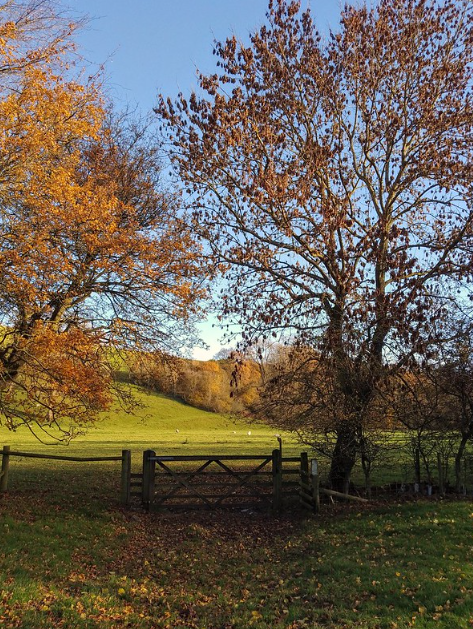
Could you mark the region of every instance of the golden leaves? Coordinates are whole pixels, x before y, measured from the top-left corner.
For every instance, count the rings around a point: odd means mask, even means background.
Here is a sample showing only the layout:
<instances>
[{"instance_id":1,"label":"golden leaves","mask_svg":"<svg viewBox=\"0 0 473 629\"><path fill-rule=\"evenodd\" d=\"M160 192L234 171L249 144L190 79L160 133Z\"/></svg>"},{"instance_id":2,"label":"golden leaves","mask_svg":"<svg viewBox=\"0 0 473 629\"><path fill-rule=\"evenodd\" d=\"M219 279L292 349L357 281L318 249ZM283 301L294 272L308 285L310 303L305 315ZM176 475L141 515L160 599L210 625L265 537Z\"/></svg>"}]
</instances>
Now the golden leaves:
<instances>
[{"instance_id":1,"label":"golden leaves","mask_svg":"<svg viewBox=\"0 0 473 629\"><path fill-rule=\"evenodd\" d=\"M194 301L203 292L200 283L200 252L182 218L178 218L177 200L160 189L156 144L145 126L114 116L105 109L99 85L90 80L85 84L71 77L67 58L60 53L68 48L68 41L28 51L29 63L19 64L27 47L22 34L6 21L0 28L0 63L13 65L11 82L15 89L0 90L0 311L6 331L0 351L0 406L5 414L20 421L51 425L63 416L84 423L111 403L110 345L119 344L120 349L142 343L171 342L170 323L179 318L188 318L194 310Z\"/></svg>"}]
</instances>

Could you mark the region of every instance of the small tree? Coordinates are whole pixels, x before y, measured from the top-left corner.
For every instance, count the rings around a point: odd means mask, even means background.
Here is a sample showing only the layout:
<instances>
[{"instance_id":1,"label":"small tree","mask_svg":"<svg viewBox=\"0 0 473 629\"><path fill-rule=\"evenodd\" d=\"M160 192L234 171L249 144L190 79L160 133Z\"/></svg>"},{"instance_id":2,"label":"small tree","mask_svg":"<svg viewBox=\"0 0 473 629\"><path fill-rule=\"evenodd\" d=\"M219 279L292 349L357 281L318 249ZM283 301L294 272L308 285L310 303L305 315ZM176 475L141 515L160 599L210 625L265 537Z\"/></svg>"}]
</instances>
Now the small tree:
<instances>
[{"instance_id":1,"label":"small tree","mask_svg":"<svg viewBox=\"0 0 473 629\"><path fill-rule=\"evenodd\" d=\"M432 466L437 464L435 455L439 452L439 444L445 444L450 437L449 433L448 404L440 388L430 379L426 368L411 364L409 369L403 371L399 370L390 389L391 411L397 425L406 436L406 444L408 452L411 456L416 482L420 482L422 466L425 470L428 482L432 484Z\"/></svg>"},{"instance_id":2,"label":"small tree","mask_svg":"<svg viewBox=\"0 0 473 629\"><path fill-rule=\"evenodd\" d=\"M427 371L427 376L432 386L440 391L443 401L445 410L444 417L444 429L446 433L454 434L456 443L455 457L455 480L456 490L460 492L461 482L462 461L468 444L473 438L473 349L472 326L470 321L464 319L450 324L451 342L440 342L438 350L438 363L430 367Z\"/></svg>"}]
</instances>

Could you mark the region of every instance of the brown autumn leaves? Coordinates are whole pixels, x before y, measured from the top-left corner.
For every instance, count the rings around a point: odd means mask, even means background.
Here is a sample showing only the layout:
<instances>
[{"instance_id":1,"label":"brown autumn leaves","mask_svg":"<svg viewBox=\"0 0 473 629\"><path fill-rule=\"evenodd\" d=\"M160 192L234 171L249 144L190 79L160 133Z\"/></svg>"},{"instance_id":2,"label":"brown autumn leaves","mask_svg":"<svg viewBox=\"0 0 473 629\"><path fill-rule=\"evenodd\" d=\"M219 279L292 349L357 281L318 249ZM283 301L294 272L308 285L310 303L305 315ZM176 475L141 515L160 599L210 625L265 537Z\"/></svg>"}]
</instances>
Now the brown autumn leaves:
<instances>
[{"instance_id":1,"label":"brown autumn leaves","mask_svg":"<svg viewBox=\"0 0 473 629\"><path fill-rule=\"evenodd\" d=\"M291 376L274 381L269 406L281 399L293 422L302 409L313 426L327 426L336 439L332 455L331 483L344 489L363 442L364 429L377 395L395 373L435 359L435 346L450 333L445 327L446 321L468 317L472 258L472 136L473 5L468 1L380 0L373 9L345 7L338 30L325 40L317 33L309 11L301 13L298 2L271 1L266 25L251 36L248 46L232 38L215 46L218 73L201 79L202 95L160 101L157 108L173 146L174 165L190 194L196 229L220 264L226 283L222 295L222 311L243 324L245 342L282 333L310 352L303 362L314 375L312 389L308 378L298 401ZM316 394L322 370L325 400Z\"/></svg>"}]
</instances>

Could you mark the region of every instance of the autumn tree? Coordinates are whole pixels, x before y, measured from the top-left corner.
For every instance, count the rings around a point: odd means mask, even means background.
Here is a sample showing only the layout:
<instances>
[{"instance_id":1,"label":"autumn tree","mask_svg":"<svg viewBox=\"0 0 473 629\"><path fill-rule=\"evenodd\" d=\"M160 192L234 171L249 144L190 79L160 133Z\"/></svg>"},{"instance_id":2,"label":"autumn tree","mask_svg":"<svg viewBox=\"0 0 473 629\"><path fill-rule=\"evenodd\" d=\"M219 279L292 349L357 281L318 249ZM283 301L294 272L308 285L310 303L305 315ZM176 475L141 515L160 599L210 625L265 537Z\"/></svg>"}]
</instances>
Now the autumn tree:
<instances>
[{"instance_id":1,"label":"autumn tree","mask_svg":"<svg viewBox=\"0 0 473 629\"><path fill-rule=\"evenodd\" d=\"M466 322L457 323L452 343L442 343L440 347L440 363L438 367L430 370L429 375L432 382L441 389L448 410L447 417L447 430L450 430L459 437L455 455L455 481L456 491L460 490L461 483L462 463L467 447L473 440L473 329L470 321Z\"/></svg>"},{"instance_id":2,"label":"autumn tree","mask_svg":"<svg viewBox=\"0 0 473 629\"><path fill-rule=\"evenodd\" d=\"M372 8L347 5L341 15L339 29L324 40L315 28L310 11L301 12L298 1L271 0L266 24L251 36L248 46L233 37L215 45L218 72L200 78L201 94L159 101L157 110L170 143L174 166L188 193L194 213L194 226L221 267L225 283L221 298L221 314L242 325L246 343L284 331L305 346L314 347L323 359L338 397L337 414L327 418L336 434L329 480L334 487L345 490L361 446L366 413L378 388L397 367L427 349L429 319L445 317L458 283L471 280L473 5L467 0L381 0ZM311 418L317 431L319 413Z\"/></svg>"},{"instance_id":3,"label":"autumn tree","mask_svg":"<svg viewBox=\"0 0 473 629\"><path fill-rule=\"evenodd\" d=\"M76 427L93 419L97 411L107 407L112 401L110 387L115 366L132 349L167 351L184 343L190 332L195 300L201 292L198 251L180 214L176 199L161 185L156 143L149 126L109 113L94 79L84 83L73 77L65 44L52 37L52 44L32 46L36 33L33 20L28 36L7 20L9 10L14 18L20 6L26 12L53 6L45 1L25 4L7 3L0 7L4 20L1 55L3 67L12 66L0 95L0 317L0 411L6 425L12 428L25 423L31 430L60 428L67 439ZM20 62L25 56L35 63Z\"/></svg>"},{"instance_id":4,"label":"autumn tree","mask_svg":"<svg viewBox=\"0 0 473 629\"><path fill-rule=\"evenodd\" d=\"M427 476L428 483L433 485L433 475L437 469L437 454L443 454L443 458L448 457L453 453L457 439L457 435L453 433L449 401L442 391L430 377L431 371L420 366L412 364L406 369L399 369L389 389L389 396L391 400L391 414L398 427L400 427L399 436L404 442L404 448L411 459L415 480L420 483L423 468Z\"/></svg>"},{"instance_id":5,"label":"autumn tree","mask_svg":"<svg viewBox=\"0 0 473 629\"><path fill-rule=\"evenodd\" d=\"M245 360L238 372L238 386L235 386L234 377L235 363L234 358L204 361L194 360L156 352L151 353L134 351L128 360L129 370L127 374L128 379L137 384L175 398L193 406L212 412L249 415L258 400L261 377L259 366L253 360Z\"/></svg>"},{"instance_id":6,"label":"autumn tree","mask_svg":"<svg viewBox=\"0 0 473 629\"><path fill-rule=\"evenodd\" d=\"M74 51L73 34L84 25L85 19L72 19L70 14L60 10L57 3L53 0L5 0L0 3L0 45L1 63L0 70L2 91L15 87L15 83L25 70L40 66L45 63L50 64L60 59L63 53Z\"/></svg>"}]
</instances>

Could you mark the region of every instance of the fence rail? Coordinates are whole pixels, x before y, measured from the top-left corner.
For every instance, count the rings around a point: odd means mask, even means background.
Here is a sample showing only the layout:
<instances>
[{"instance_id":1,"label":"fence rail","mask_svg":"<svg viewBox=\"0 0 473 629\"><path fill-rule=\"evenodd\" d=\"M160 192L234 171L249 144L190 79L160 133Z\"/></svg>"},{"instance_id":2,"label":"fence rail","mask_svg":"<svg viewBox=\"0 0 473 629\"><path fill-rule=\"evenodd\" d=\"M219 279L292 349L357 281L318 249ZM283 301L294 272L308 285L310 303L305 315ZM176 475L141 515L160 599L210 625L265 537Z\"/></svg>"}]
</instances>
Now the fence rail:
<instances>
[{"instance_id":1,"label":"fence rail","mask_svg":"<svg viewBox=\"0 0 473 629\"><path fill-rule=\"evenodd\" d=\"M131 458L131 450L122 450L121 455L102 457L83 457L59 455L54 455L26 452L11 450L10 446L4 446L0 453L2 456L2 463L0 473L0 492L6 492L8 488L10 457L32 458L36 459L65 461L78 462L94 462L121 461L121 490L120 501L122 505L128 505L130 501Z\"/></svg>"},{"instance_id":2,"label":"fence rail","mask_svg":"<svg viewBox=\"0 0 473 629\"><path fill-rule=\"evenodd\" d=\"M320 488L318 466L316 459L309 460L306 451L299 456L283 457L280 448L267 455L158 455L152 450L144 451L142 473L131 472L131 450L122 450L121 455L96 457L87 457L45 454L11 450L10 446L4 446L0 451L2 458L0 473L0 492L6 492L8 488L9 470L11 457L74 462L108 462L121 461L120 503L124 506L130 506L132 497L138 497L142 506L148 510L163 507L197 508L204 506L211 509L227 506L240 508L253 508L265 504L275 513L279 513L288 501L299 498L300 506L317 513L320 508L320 494L355 500L362 499ZM244 469L235 466L239 463L244 463ZM183 463L185 469L174 467ZM188 469L195 463L194 469Z\"/></svg>"},{"instance_id":3,"label":"fence rail","mask_svg":"<svg viewBox=\"0 0 473 629\"><path fill-rule=\"evenodd\" d=\"M78 457L58 455L48 455L36 453L30 453L10 450L7 454L9 456L16 456L26 458L46 459L66 461L83 462L115 461L118 461L122 459L122 456L96 457Z\"/></svg>"}]
</instances>

